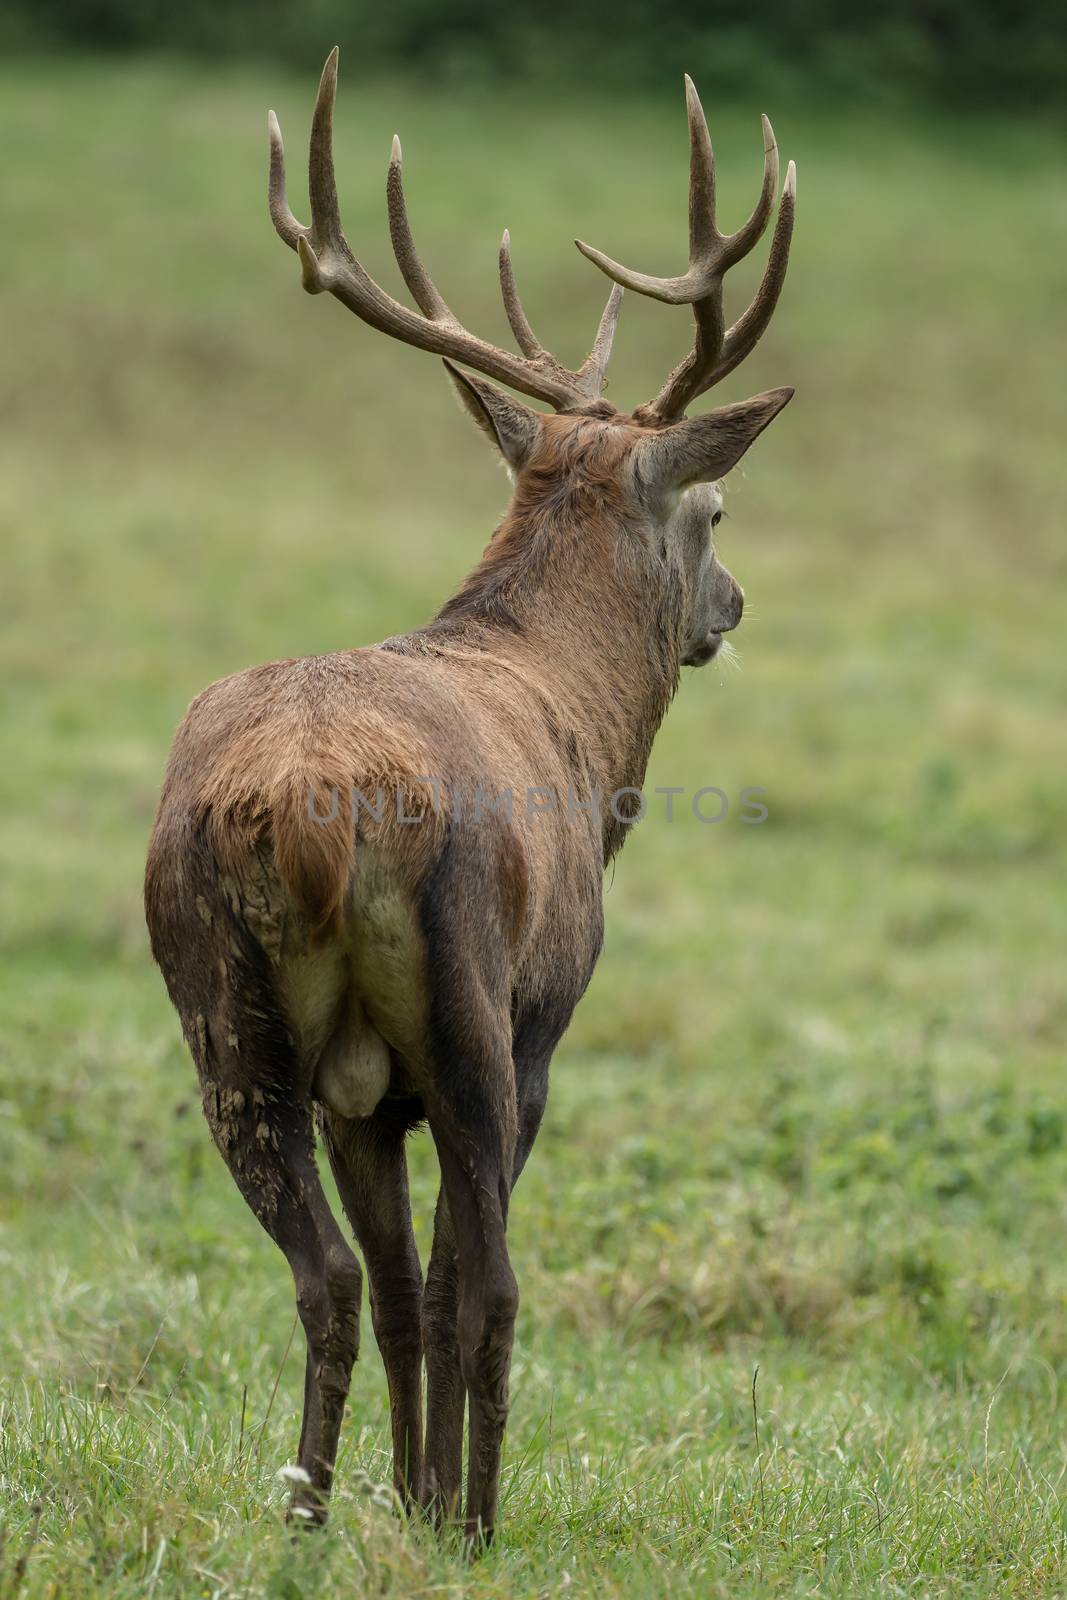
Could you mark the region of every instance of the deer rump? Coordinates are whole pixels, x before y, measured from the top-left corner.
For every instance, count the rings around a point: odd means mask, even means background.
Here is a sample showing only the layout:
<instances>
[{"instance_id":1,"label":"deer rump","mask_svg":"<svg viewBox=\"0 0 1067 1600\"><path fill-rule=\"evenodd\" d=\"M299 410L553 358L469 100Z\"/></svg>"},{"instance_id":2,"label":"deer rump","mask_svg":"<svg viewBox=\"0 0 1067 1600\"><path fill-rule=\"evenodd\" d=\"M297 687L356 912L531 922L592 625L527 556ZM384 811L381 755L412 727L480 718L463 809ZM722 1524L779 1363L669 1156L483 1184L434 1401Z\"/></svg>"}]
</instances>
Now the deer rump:
<instances>
[{"instance_id":1,"label":"deer rump","mask_svg":"<svg viewBox=\"0 0 1067 1600\"><path fill-rule=\"evenodd\" d=\"M476 918L480 945L491 926L509 990L540 988L545 978L527 958L541 948L547 921L565 922L581 879L599 896L600 833L590 816L526 816L528 790L573 784L572 743L551 725L541 727L512 670L487 660L477 671L464 651L462 685L445 657L414 658L377 648L269 664L222 680L197 696L178 731L162 794L148 871L148 895L160 921L176 895L187 895L182 858L207 849L230 910L263 953L305 1080L301 1088L345 1118L369 1116L384 1096L411 1096L427 1087L431 1009L426 924L447 859L451 887L449 942L462 960L464 926ZM195 896L201 923L210 928L214 917L209 895ZM456 901L455 883L470 886Z\"/></svg>"}]
</instances>

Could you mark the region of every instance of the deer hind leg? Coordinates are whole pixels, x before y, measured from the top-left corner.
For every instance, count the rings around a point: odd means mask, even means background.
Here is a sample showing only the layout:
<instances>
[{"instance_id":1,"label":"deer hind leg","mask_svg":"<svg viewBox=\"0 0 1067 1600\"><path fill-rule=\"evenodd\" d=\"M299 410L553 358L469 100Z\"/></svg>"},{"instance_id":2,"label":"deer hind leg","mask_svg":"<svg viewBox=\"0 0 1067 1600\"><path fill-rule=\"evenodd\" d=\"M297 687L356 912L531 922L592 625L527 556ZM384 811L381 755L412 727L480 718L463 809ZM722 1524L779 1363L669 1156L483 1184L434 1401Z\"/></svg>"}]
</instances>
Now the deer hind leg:
<instances>
[{"instance_id":1,"label":"deer hind leg","mask_svg":"<svg viewBox=\"0 0 1067 1600\"><path fill-rule=\"evenodd\" d=\"M426 1445L419 1503L438 1522L457 1516L461 1492L464 1416L467 1394L461 1373L457 1333L459 1282L455 1240L445 1190L442 1184L435 1213L434 1234L423 1299L422 1328L426 1367Z\"/></svg>"},{"instance_id":2,"label":"deer hind leg","mask_svg":"<svg viewBox=\"0 0 1067 1600\"><path fill-rule=\"evenodd\" d=\"M442 1182L454 1231L458 1280L458 1313L456 1323L460 1374L469 1399L466 1534L473 1541L490 1541L495 1527L502 1446L508 1410L508 1383L518 1291L508 1254L506 1239L507 1204L514 1158L514 1124L507 1139L499 1125L474 1140L447 1119L430 1116L442 1172Z\"/></svg>"},{"instance_id":3,"label":"deer hind leg","mask_svg":"<svg viewBox=\"0 0 1067 1600\"><path fill-rule=\"evenodd\" d=\"M468 1394L461 1374L457 1329L459 1286L456 1242L443 1184L438 1196L432 1249L423 1299L423 1335L427 1380L426 1444L420 1502L437 1520L455 1517L461 1490L464 1413ZM549 1061L573 1009L574 1001L567 995L554 1008L544 1008L518 1024L513 1049L517 1094L517 1133L511 1182L512 1189L527 1160L539 1130L547 1100Z\"/></svg>"},{"instance_id":4,"label":"deer hind leg","mask_svg":"<svg viewBox=\"0 0 1067 1600\"><path fill-rule=\"evenodd\" d=\"M486 1006L484 986L472 986L469 1003L438 1012L432 1092L424 1097L442 1176L431 1269L435 1299L428 1282L425 1317L435 1336L427 1347L432 1415L427 1444L427 1484L435 1489L437 1514L452 1515L456 1500L464 1393L469 1403L466 1533L471 1542L489 1542L495 1527L502 1446L508 1408L508 1383L518 1292L506 1242L507 1211L516 1150L517 1114L508 1009ZM462 1028L449 1027L447 1017L462 1019Z\"/></svg>"},{"instance_id":5,"label":"deer hind leg","mask_svg":"<svg viewBox=\"0 0 1067 1600\"><path fill-rule=\"evenodd\" d=\"M425 1462L419 1502L439 1524L455 1519L459 1512L462 1483L464 1411L470 1401L466 1531L471 1540L490 1540L495 1524L502 1441L507 1414L511 1343L518 1296L504 1237L506 1209L488 1201L495 1162L476 1161L468 1167L435 1132L443 1179L437 1203L434 1238L423 1303L423 1332L427 1377L427 1416ZM452 1205L462 1220L463 1248L458 1243L452 1220Z\"/></svg>"},{"instance_id":6,"label":"deer hind leg","mask_svg":"<svg viewBox=\"0 0 1067 1600\"><path fill-rule=\"evenodd\" d=\"M470 1540L489 1542L495 1525L502 1446L508 1406L508 1382L518 1291L507 1250L506 1221L517 1139L517 1106L512 1044L510 949L515 933L507 896L484 892L495 884L518 891L507 874L516 867L506 837L483 829L454 830L423 886L421 910L429 985L426 1052L419 1071L419 1086L438 1156L445 1206L439 1203L433 1256L425 1300L427 1325L449 1304L449 1232L454 1240L457 1304L455 1323L459 1374L470 1401L466 1528ZM439 1469L437 1492L450 1500L455 1430L454 1396L441 1392L436 1406L430 1385L432 1417L427 1443L428 1483ZM428 1371L447 1350L447 1318L442 1316L443 1345L428 1344ZM434 1425L443 1426L443 1436L434 1437Z\"/></svg>"},{"instance_id":7,"label":"deer hind leg","mask_svg":"<svg viewBox=\"0 0 1067 1600\"><path fill-rule=\"evenodd\" d=\"M414 1504L422 1472L422 1341L420 1321L423 1295L421 1266L412 1226L404 1138L421 1114L421 1107L412 1115L411 1102L384 1103L368 1118L348 1119L326 1109L323 1119L325 1141L342 1202L365 1259L369 1279L372 1322L389 1385L394 1466L394 1486L407 1506Z\"/></svg>"},{"instance_id":8,"label":"deer hind leg","mask_svg":"<svg viewBox=\"0 0 1067 1600\"><path fill-rule=\"evenodd\" d=\"M314 1133L305 1072L294 1046L275 987L275 969L246 924L237 892L223 892L216 866L202 838L189 839L181 873L157 873L147 900L153 945L198 1069L205 1113L217 1145L243 1197L289 1261L307 1344L305 1400L298 1461L309 1480L294 1493L293 1510L310 1521L324 1521L341 1423L358 1342L362 1270L332 1214L320 1184L314 1156Z\"/></svg>"},{"instance_id":9,"label":"deer hind leg","mask_svg":"<svg viewBox=\"0 0 1067 1600\"><path fill-rule=\"evenodd\" d=\"M243 1058L227 1039L241 1040L239 1019L231 1015L216 1022L207 1018L202 1087L205 1109L215 1140L241 1193L260 1222L286 1256L294 1279L298 1311L307 1345L303 1417L297 1461L309 1480L294 1491L291 1514L320 1523L326 1516L341 1423L358 1346L362 1273L357 1259L344 1238L322 1190L314 1156L314 1136L310 1104L297 1100L284 1080L289 1074L263 1071L268 1063Z\"/></svg>"}]
</instances>

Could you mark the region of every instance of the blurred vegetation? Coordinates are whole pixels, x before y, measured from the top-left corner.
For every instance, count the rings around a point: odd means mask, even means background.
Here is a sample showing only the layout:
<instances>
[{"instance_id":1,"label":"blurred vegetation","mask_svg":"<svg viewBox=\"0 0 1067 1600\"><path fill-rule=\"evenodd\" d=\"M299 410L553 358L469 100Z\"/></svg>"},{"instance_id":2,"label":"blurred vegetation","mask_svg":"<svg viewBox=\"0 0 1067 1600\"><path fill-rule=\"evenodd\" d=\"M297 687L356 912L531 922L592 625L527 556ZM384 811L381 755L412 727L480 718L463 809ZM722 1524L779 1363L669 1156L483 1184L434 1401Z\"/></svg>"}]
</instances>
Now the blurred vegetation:
<instances>
[{"instance_id":1,"label":"blurred vegetation","mask_svg":"<svg viewBox=\"0 0 1067 1600\"><path fill-rule=\"evenodd\" d=\"M648 785L765 786L770 820L760 829L649 814L610 876L605 956L556 1060L546 1125L512 1206L511 1245L522 1294L500 1546L475 1570L381 1508L389 1445L384 1379L366 1313L329 1534L295 1550L283 1530L280 1468L296 1447L303 1361L287 1266L242 1202L210 1143L178 1025L147 952L139 890L145 846L171 730L203 683L259 660L362 644L424 621L478 557L507 494L505 479L455 405L439 363L370 332L328 298L308 299L265 214L265 107L277 106L292 154L294 209L316 72L58 58L0 70L8 239L0 298L6 346L0 369L0 1267L0 1593L28 1600L338 1599L357 1593L509 1600L561 1593L624 1600L1060 1597L1067 1582L1063 1407L1067 1370L1067 1092L1064 586L1067 400L1059 342L1067 227L1063 136L1002 115L966 124L813 102L775 120L801 178L794 265L772 329L721 399L791 382L798 398L730 481L719 548L747 589L741 671L688 673L657 745ZM576 233L654 270L674 270L685 246L686 144L680 95L615 97L383 82L340 96L335 140L347 235L393 289L382 187L390 134L403 132L413 224L444 293L476 330L506 342L494 253L507 223L533 324L569 363L589 346L604 285L568 242ZM609 394L623 408L649 395L690 341L690 314L626 297ZM756 103L714 114L723 222L747 215L761 166ZM436 1183L429 1140L410 1141L417 1225L425 1245ZM728 301L735 312L758 277L752 261Z\"/></svg>"},{"instance_id":2,"label":"blurred vegetation","mask_svg":"<svg viewBox=\"0 0 1067 1600\"><path fill-rule=\"evenodd\" d=\"M346 47L346 68L365 78L387 71L458 83L528 77L641 89L674 78L684 67L708 93L808 99L827 96L860 102L916 95L990 111L1007 106L1061 105L1067 86L1067 19L1059 0L886 0L874 9L843 0L771 0L753 8L749 0L659 0L651 23L647 0L617 0L607 9L596 0L572 0L565 6L545 7L541 0L469 0L444 6L437 0L395 0L387 6L360 0L225 0L26 0L7 0L0 18L0 40L16 45L116 51L175 50L198 55L256 57L304 66L319 63L333 42Z\"/></svg>"}]
</instances>

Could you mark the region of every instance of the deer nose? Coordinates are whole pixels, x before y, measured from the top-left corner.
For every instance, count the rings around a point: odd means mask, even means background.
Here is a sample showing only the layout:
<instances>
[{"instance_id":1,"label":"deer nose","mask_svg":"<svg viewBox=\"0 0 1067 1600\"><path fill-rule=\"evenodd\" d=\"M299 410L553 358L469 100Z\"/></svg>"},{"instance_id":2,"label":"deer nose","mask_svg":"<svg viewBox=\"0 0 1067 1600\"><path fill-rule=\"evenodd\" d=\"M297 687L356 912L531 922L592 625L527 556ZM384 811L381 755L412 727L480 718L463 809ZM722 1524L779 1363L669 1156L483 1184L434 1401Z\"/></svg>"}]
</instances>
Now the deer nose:
<instances>
[{"instance_id":1,"label":"deer nose","mask_svg":"<svg viewBox=\"0 0 1067 1600\"><path fill-rule=\"evenodd\" d=\"M742 617L744 605L744 593L740 586L735 584L729 611L729 620L725 627L720 630L724 632L731 631L739 625Z\"/></svg>"}]
</instances>

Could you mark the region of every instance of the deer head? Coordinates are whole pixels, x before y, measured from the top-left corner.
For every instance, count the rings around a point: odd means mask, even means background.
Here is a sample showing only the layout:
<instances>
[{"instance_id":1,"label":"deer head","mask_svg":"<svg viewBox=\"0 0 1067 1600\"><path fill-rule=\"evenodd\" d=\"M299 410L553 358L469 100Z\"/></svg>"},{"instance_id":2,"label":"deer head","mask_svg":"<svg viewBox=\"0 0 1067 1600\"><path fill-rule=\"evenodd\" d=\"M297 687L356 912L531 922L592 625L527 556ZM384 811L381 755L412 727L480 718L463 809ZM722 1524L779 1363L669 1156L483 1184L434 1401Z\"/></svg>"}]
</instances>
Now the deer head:
<instances>
[{"instance_id":1,"label":"deer head","mask_svg":"<svg viewBox=\"0 0 1067 1600\"><path fill-rule=\"evenodd\" d=\"M685 408L731 372L750 353L768 325L784 281L795 212L796 168L789 162L765 271L752 303L729 328L722 311L724 274L754 248L770 220L778 187L778 151L770 122L763 116L764 168L760 197L749 219L734 234L722 234L716 223L714 158L704 114L693 81L685 77L690 143L689 265L679 277L658 278L629 269L579 240L577 248L614 282L589 355L577 370L570 370L540 344L524 311L515 281L507 230L500 246L499 271L505 310L521 356L486 342L463 327L442 297L415 249L404 194L400 143L394 138L387 180L387 204L393 253L418 312L395 300L370 277L353 252L340 225L331 140L339 53L334 49L324 67L312 122L309 173L312 226L301 225L287 204L283 146L277 118L270 112L269 210L278 235L299 254L304 289L315 295L327 290L366 323L408 344L441 356L466 410L499 451L516 481L516 504L534 515L537 505L564 499L606 511L643 541L651 572L666 576L674 600L677 661L699 666L717 654L722 633L738 625L743 605L742 589L718 561L710 534L722 515L719 483L792 396L792 388L779 388L689 419ZM669 376L657 396L626 415L601 397L624 287L669 304L691 304L696 325L693 349ZM494 379L553 408L555 417L534 410L485 379Z\"/></svg>"}]
</instances>

